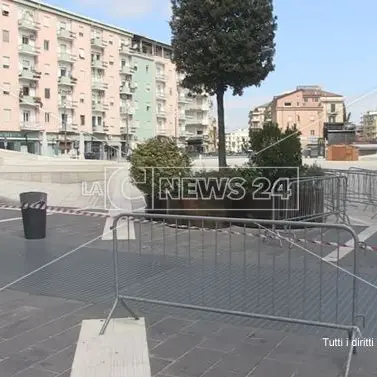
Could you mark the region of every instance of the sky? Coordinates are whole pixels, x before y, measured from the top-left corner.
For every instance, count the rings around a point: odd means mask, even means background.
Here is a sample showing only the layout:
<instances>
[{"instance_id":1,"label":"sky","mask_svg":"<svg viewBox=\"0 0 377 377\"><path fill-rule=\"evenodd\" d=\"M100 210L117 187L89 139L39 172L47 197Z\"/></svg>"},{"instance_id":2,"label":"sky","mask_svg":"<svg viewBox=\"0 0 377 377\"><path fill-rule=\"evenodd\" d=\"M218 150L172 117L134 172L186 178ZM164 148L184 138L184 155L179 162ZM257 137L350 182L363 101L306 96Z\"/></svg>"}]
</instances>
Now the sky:
<instances>
[{"instance_id":1,"label":"sky","mask_svg":"<svg viewBox=\"0 0 377 377\"><path fill-rule=\"evenodd\" d=\"M242 97L226 93L225 104L225 121L227 131L247 127L248 113L250 109L269 101L273 96L293 89L299 85L320 85L323 89L343 95L346 101L347 111L352 113L351 120L358 122L362 112L369 110L377 110L377 50L375 46L377 33L377 0L274 0L274 10L277 20L275 68L259 87L246 88ZM168 22L170 18L170 0L51 0L47 3L129 30L128 31L170 44L170 28Z\"/></svg>"}]
</instances>

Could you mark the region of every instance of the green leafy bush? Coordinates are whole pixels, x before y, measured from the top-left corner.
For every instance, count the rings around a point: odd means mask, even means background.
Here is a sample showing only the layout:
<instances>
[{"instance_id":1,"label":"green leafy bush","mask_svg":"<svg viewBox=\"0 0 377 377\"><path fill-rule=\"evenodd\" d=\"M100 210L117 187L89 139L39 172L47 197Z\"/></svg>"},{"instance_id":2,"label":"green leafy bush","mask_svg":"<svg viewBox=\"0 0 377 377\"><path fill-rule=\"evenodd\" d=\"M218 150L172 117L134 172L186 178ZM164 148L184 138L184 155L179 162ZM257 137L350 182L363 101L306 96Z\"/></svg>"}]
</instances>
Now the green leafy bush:
<instances>
[{"instance_id":1,"label":"green leafy bush","mask_svg":"<svg viewBox=\"0 0 377 377\"><path fill-rule=\"evenodd\" d=\"M249 164L258 168L263 176L273 181L281 177L292 178L297 176L297 168L302 168L302 156L300 134L296 127L292 128L287 128L283 131L276 123L269 122L264 124L263 129L251 130L249 135L250 139L250 146L254 153L250 158Z\"/></svg>"},{"instance_id":2,"label":"green leafy bush","mask_svg":"<svg viewBox=\"0 0 377 377\"><path fill-rule=\"evenodd\" d=\"M158 196L160 190L162 191L170 187L167 182L161 182L160 178L173 179L179 177L191 176L191 159L183 152L179 148L173 139L166 137L159 136L150 139L144 143L139 145L133 152L131 159L131 167L130 172L132 181L144 194Z\"/></svg>"}]
</instances>

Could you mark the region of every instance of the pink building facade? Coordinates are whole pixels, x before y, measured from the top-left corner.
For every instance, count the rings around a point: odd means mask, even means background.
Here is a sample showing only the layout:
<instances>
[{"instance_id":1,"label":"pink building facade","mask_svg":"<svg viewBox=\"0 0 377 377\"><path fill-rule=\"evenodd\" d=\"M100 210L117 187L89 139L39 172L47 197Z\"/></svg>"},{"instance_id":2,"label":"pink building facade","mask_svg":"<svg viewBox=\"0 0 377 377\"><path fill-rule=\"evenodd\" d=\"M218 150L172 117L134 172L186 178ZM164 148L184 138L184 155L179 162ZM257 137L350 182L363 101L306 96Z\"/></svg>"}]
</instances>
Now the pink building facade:
<instances>
[{"instance_id":1,"label":"pink building facade","mask_svg":"<svg viewBox=\"0 0 377 377\"><path fill-rule=\"evenodd\" d=\"M158 134L169 136L184 140L188 135L198 131L198 136L203 135L209 116L206 106L196 103L191 107L204 113L195 116L195 124L199 122L197 127L187 121L187 114L191 114L186 97L188 92L181 89L174 64L170 61L171 51L169 46L145 38L144 47L135 50L135 42L144 39L125 30L100 23L90 19L30 0L3 1L0 22L1 35L0 44L0 74L1 96L0 148L27 151L31 153L53 155L75 151L81 154L90 153L96 158L114 159L123 155L136 143ZM201 101L211 103L208 97Z\"/></svg>"}]
</instances>

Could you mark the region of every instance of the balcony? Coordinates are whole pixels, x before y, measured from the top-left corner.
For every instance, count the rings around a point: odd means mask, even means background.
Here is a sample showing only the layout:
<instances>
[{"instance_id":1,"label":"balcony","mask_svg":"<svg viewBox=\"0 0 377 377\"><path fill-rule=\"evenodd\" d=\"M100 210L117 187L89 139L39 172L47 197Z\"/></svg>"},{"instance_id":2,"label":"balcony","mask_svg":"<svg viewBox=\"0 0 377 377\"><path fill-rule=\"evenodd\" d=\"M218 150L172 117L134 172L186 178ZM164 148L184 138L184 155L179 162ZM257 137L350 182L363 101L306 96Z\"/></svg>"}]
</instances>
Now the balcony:
<instances>
[{"instance_id":1,"label":"balcony","mask_svg":"<svg viewBox=\"0 0 377 377\"><path fill-rule=\"evenodd\" d=\"M70 76L59 76L58 79L58 85L62 85L69 86L73 87L77 82L77 79Z\"/></svg>"},{"instance_id":2,"label":"balcony","mask_svg":"<svg viewBox=\"0 0 377 377\"><path fill-rule=\"evenodd\" d=\"M37 32L40 28L40 23L29 18L22 18L18 20L18 27L25 30Z\"/></svg>"},{"instance_id":3,"label":"balcony","mask_svg":"<svg viewBox=\"0 0 377 377\"><path fill-rule=\"evenodd\" d=\"M132 91L130 85L126 85L128 84L121 86L120 91L120 95L132 95Z\"/></svg>"},{"instance_id":4,"label":"balcony","mask_svg":"<svg viewBox=\"0 0 377 377\"><path fill-rule=\"evenodd\" d=\"M19 53L27 55L37 56L40 52L40 48L37 47L29 44L20 44L19 47Z\"/></svg>"},{"instance_id":5,"label":"balcony","mask_svg":"<svg viewBox=\"0 0 377 377\"><path fill-rule=\"evenodd\" d=\"M21 94L19 98L20 107L21 106L33 106L33 107L37 106L41 106L42 104L41 98L29 95L25 95Z\"/></svg>"},{"instance_id":6,"label":"balcony","mask_svg":"<svg viewBox=\"0 0 377 377\"><path fill-rule=\"evenodd\" d=\"M120 45L122 46L119 49L119 54L122 55L131 55L129 46L124 45Z\"/></svg>"},{"instance_id":7,"label":"balcony","mask_svg":"<svg viewBox=\"0 0 377 377\"><path fill-rule=\"evenodd\" d=\"M37 81L41 76L41 72L37 72L33 69L22 69L19 73L19 79L27 80L32 81Z\"/></svg>"},{"instance_id":8,"label":"balcony","mask_svg":"<svg viewBox=\"0 0 377 377\"><path fill-rule=\"evenodd\" d=\"M124 65L126 66L122 66L120 70L120 74L131 75L134 73L134 69L129 65Z\"/></svg>"},{"instance_id":9,"label":"balcony","mask_svg":"<svg viewBox=\"0 0 377 377\"><path fill-rule=\"evenodd\" d=\"M120 114L123 115L134 115L135 111L136 110L132 107L128 106L121 106L120 109Z\"/></svg>"},{"instance_id":10,"label":"balcony","mask_svg":"<svg viewBox=\"0 0 377 377\"><path fill-rule=\"evenodd\" d=\"M92 125L92 131L95 133L105 133L104 127L101 125Z\"/></svg>"},{"instance_id":11,"label":"balcony","mask_svg":"<svg viewBox=\"0 0 377 377\"><path fill-rule=\"evenodd\" d=\"M96 37L91 39L91 46L94 48L100 48L102 49L106 47L107 45L107 43L100 37Z\"/></svg>"},{"instance_id":12,"label":"balcony","mask_svg":"<svg viewBox=\"0 0 377 377\"><path fill-rule=\"evenodd\" d=\"M67 52L60 52L58 55L58 61L61 62L65 62L72 63L76 61L76 56L71 53Z\"/></svg>"},{"instance_id":13,"label":"balcony","mask_svg":"<svg viewBox=\"0 0 377 377\"><path fill-rule=\"evenodd\" d=\"M187 97L183 95L180 95L178 98L178 103L179 103L183 104L188 103Z\"/></svg>"},{"instance_id":14,"label":"balcony","mask_svg":"<svg viewBox=\"0 0 377 377\"><path fill-rule=\"evenodd\" d=\"M104 90L108 89L108 84L104 82L101 80L92 80L92 90L104 91Z\"/></svg>"},{"instance_id":15,"label":"balcony","mask_svg":"<svg viewBox=\"0 0 377 377\"><path fill-rule=\"evenodd\" d=\"M77 107L77 103L76 101L68 100L59 100L58 105L59 109L67 109L71 110Z\"/></svg>"},{"instance_id":16,"label":"balcony","mask_svg":"<svg viewBox=\"0 0 377 377\"><path fill-rule=\"evenodd\" d=\"M110 127L107 123L103 123L103 128L104 132L109 132L110 131Z\"/></svg>"},{"instance_id":17,"label":"balcony","mask_svg":"<svg viewBox=\"0 0 377 377\"><path fill-rule=\"evenodd\" d=\"M67 30L62 28L57 31L57 35L58 39L70 41L73 41L76 37L76 33L71 32L73 31Z\"/></svg>"},{"instance_id":18,"label":"balcony","mask_svg":"<svg viewBox=\"0 0 377 377\"><path fill-rule=\"evenodd\" d=\"M92 60L91 64L92 68L103 69L107 67L108 65L107 63L102 60Z\"/></svg>"},{"instance_id":19,"label":"balcony","mask_svg":"<svg viewBox=\"0 0 377 377\"><path fill-rule=\"evenodd\" d=\"M156 98L159 99L163 99L163 101L166 97L165 92L161 91L160 91L156 93Z\"/></svg>"},{"instance_id":20,"label":"balcony","mask_svg":"<svg viewBox=\"0 0 377 377\"><path fill-rule=\"evenodd\" d=\"M20 130L25 131L25 130L30 131L39 131L43 130L43 129L42 125L37 123L31 122L21 122L20 125Z\"/></svg>"},{"instance_id":21,"label":"balcony","mask_svg":"<svg viewBox=\"0 0 377 377\"><path fill-rule=\"evenodd\" d=\"M79 128L77 124L75 124L69 123L71 124L65 123L67 124L60 123L59 126L59 132L61 132L66 133L64 132L71 133L75 133L77 132Z\"/></svg>"},{"instance_id":22,"label":"balcony","mask_svg":"<svg viewBox=\"0 0 377 377\"><path fill-rule=\"evenodd\" d=\"M166 81L166 77L165 74L161 73L156 73L156 81L164 82Z\"/></svg>"},{"instance_id":23,"label":"balcony","mask_svg":"<svg viewBox=\"0 0 377 377\"><path fill-rule=\"evenodd\" d=\"M92 101L92 111L99 112L106 112L104 111L108 110L108 105L103 103L99 102Z\"/></svg>"},{"instance_id":24,"label":"balcony","mask_svg":"<svg viewBox=\"0 0 377 377\"><path fill-rule=\"evenodd\" d=\"M157 116L157 118L166 118L166 114L165 110L162 110L158 109L156 114Z\"/></svg>"},{"instance_id":25,"label":"balcony","mask_svg":"<svg viewBox=\"0 0 377 377\"><path fill-rule=\"evenodd\" d=\"M121 126L120 129L121 134L135 134L137 130L138 126L138 124L136 122L130 121L129 120L128 125L124 126Z\"/></svg>"}]
</instances>

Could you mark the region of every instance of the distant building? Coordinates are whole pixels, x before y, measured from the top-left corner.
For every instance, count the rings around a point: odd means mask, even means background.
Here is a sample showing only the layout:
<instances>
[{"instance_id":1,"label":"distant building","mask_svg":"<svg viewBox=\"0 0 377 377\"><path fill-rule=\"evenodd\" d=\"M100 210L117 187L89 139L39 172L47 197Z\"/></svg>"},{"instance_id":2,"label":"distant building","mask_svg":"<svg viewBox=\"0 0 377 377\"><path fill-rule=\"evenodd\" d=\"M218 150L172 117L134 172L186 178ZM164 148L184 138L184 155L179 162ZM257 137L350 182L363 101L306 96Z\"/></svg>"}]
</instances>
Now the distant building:
<instances>
[{"instance_id":1,"label":"distant building","mask_svg":"<svg viewBox=\"0 0 377 377\"><path fill-rule=\"evenodd\" d=\"M371 140L375 140L377 137L377 111L369 111L362 115L361 127L361 133L360 131L363 140L367 141Z\"/></svg>"},{"instance_id":2,"label":"distant building","mask_svg":"<svg viewBox=\"0 0 377 377\"><path fill-rule=\"evenodd\" d=\"M226 151L232 153L240 153L244 151L244 146L248 143L249 139L249 128L246 128L242 129L236 130L232 132L226 133L225 137L226 141Z\"/></svg>"},{"instance_id":3,"label":"distant building","mask_svg":"<svg viewBox=\"0 0 377 377\"><path fill-rule=\"evenodd\" d=\"M258 129L262 128L264 123L267 122L271 121L271 103L266 103L251 110L249 114L249 128L252 129Z\"/></svg>"},{"instance_id":4,"label":"distant building","mask_svg":"<svg viewBox=\"0 0 377 377\"><path fill-rule=\"evenodd\" d=\"M301 145L316 144L320 138L323 138L323 131L324 123L344 123L344 115L345 109L343 96L341 95L325 91L320 86L298 86L296 89L290 92L274 97L271 106L271 118L272 122L278 123L281 128L284 128L296 126L301 133Z\"/></svg>"}]
</instances>

